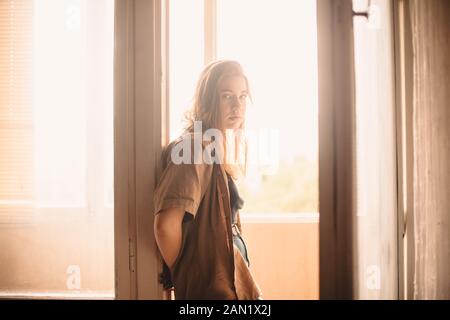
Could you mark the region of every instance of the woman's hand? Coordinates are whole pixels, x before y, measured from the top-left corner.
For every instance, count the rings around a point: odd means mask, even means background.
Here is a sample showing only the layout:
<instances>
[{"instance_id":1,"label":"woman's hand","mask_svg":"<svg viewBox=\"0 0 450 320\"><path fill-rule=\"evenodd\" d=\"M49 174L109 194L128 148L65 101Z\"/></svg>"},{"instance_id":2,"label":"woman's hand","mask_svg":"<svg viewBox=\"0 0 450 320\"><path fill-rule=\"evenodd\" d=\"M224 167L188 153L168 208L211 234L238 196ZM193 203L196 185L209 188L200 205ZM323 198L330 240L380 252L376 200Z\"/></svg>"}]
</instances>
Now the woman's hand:
<instances>
[{"instance_id":1,"label":"woman's hand","mask_svg":"<svg viewBox=\"0 0 450 320\"><path fill-rule=\"evenodd\" d=\"M180 208L169 208L159 212L155 217L154 228L155 237L158 247L165 262L171 271L173 271L173 266L178 256L182 242L182 223L185 212Z\"/></svg>"}]
</instances>

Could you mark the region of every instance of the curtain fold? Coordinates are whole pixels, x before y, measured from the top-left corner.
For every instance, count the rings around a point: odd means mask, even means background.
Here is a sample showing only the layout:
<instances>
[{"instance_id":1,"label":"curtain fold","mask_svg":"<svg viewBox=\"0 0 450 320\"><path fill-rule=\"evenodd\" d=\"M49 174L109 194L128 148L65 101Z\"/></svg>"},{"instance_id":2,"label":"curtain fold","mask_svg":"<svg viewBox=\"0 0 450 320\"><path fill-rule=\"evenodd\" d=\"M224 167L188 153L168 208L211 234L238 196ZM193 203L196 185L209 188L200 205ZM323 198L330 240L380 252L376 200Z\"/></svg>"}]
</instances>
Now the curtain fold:
<instances>
[{"instance_id":1,"label":"curtain fold","mask_svg":"<svg viewBox=\"0 0 450 320\"><path fill-rule=\"evenodd\" d=\"M414 86L413 137L414 151L414 234L415 256L414 299L450 299L450 199L449 195L450 183L450 62L450 0L410 0L414 58Z\"/></svg>"}]
</instances>

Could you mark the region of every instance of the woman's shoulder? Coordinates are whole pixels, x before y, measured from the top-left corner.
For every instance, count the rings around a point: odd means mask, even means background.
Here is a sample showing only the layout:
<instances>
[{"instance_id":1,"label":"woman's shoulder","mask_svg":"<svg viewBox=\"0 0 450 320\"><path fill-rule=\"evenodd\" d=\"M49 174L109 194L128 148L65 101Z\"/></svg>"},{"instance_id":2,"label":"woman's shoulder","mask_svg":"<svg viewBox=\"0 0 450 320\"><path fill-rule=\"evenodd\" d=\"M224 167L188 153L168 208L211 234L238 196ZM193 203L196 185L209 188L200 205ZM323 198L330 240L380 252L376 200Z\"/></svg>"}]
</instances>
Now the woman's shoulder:
<instances>
[{"instance_id":1,"label":"woman's shoulder","mask_svg":"<svg viewBox=\"0 0 450 320\"><path fill-rule=\"evenodd\" d=\"M163 148L162 153L162 157L161 157L164 164L167 165L171 159L170 157L172 150L177 144L181 143L184 138L182 137L184 136L179 136L170 142L164 147Z\"/></svg>"},{"instance_id":2,"label":"woman's shoulder","mask_svg":"<svg viewBox=\"0 0 450 320\"><path fill-rule=\"evenodd\" d=\"M165 167L171 164L190 164L197 165L204 164L203 159L203 152L206 145L203 141L200 133L187 132L173 140L165 147L163 149L162 156L162 160Z\"/></svg>"}]
</instances>

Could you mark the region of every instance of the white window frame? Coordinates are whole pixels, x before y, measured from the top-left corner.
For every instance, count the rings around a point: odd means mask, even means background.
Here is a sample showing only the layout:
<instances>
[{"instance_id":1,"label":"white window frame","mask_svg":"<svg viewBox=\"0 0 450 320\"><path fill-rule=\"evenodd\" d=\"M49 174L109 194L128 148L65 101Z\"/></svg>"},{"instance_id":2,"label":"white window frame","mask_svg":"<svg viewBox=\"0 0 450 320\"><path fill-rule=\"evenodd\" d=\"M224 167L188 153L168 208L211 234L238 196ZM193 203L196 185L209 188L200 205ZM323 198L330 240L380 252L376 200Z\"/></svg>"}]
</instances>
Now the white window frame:
<instances>
[{"instance_id":1,"label":"white window frame","mask_svg":"<svg viewBox=\"0 0 450 320\"><path fill-rule=\"evenodd\" d=\"M212 61L216 60L217 56L217 0L204 0L204 61L205 65Z\"/></svg>"}]
</instances>

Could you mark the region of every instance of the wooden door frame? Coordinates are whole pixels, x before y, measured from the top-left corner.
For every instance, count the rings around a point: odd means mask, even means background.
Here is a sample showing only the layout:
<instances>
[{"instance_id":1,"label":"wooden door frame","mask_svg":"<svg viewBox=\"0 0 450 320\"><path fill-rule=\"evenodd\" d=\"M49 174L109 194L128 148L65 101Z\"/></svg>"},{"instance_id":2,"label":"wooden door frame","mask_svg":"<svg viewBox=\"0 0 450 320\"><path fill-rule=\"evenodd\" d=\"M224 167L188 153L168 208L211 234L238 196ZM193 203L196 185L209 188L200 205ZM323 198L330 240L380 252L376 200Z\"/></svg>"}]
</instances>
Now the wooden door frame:
<instances>
[{"instance_id":1,"label":"wooden door frame","mask_svg":"<svg viewBox=\"0 0 450 320\"><path fill-rule=\"evenodd\" d=\"M410 17L409 0L396 0L393 2L394 24L395 66L396 96L396 112L397 146L398 191L398 277L399 299L414 299L414 259L415 251L414 247L413 184L413 103L413 59L412 34Z\"/></svg>"},{"instance_id":2,"label":"wooden door frame","mask_svg":"<svg viewBox=\"0 0 450 320\"><path fill-rule=\"evenodd\" d=\"M168 139L167 124L167 64L166 60L167 46L166 40L167 22L166 18L167 0L115 0L114 96L114 175L115 201L114 205L115 255L115 299L163 299L163 290L158 281L158 275L161 267L153 232L153 192L157 181L158 165L162 147Z\"/></svg>"},{"instance_id":3,"label":"wooden door frame","mask_svg":"<svg viewBox=\"0 0 450 320\"><path fill-rule=\"evenodd\" d=\"M319 201L320 223L319 231L320 269L320 299L354 299L354 257L353 238L354 220L356 205L355 196L355 131L354 60L352 0L317 0L318 46L319 109Z\"/></svg>"}]
</instances>

